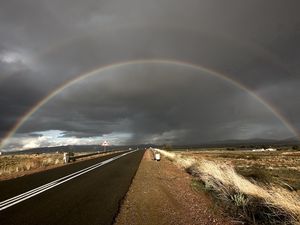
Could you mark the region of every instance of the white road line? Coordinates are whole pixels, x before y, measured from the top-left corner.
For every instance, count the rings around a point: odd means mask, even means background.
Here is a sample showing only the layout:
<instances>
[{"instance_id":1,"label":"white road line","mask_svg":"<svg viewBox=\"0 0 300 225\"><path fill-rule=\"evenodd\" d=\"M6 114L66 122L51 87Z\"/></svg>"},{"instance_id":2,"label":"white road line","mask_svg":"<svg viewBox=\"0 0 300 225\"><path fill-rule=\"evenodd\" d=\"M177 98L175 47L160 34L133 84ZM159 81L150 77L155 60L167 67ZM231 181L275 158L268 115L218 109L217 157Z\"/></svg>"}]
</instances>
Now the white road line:
<instances>
[{"instance_id":1,"label":"white road line","mask_svg":"<svg viewBox=\"0 0 300 225\"><path fill-rule=\"evenodd\" d=\"M114 157L96 164L81 170L73 173L66 176L53 181L41 186L21 194L6 200L0 202L0 211L1 211L12 206L24 201L35 196L39 194L55 187L73 179L84 174L102 166L122 157L129 154L134 152L138 150L133 150L135 151L128 152Z\"/></svg>"},{"instance_id":2,"label":"white road line","mask_svg":"<svg viewBox=\"0 0 300 225\"><path fill-rule=\"evenodd\" d=\"M41 186L26 192L19 195L11 198L4 201L0 202L0 207L1 207L7 204L23 197L25 197L33 193L45 188L54 184L55 184L61 180L62 180L75 175L88 169L93 168L98 165L103 163L101 162L97 164L96 164L81 170L68 175L64 177L60 178L56 180Z\"/></svg>"}]
</instances>

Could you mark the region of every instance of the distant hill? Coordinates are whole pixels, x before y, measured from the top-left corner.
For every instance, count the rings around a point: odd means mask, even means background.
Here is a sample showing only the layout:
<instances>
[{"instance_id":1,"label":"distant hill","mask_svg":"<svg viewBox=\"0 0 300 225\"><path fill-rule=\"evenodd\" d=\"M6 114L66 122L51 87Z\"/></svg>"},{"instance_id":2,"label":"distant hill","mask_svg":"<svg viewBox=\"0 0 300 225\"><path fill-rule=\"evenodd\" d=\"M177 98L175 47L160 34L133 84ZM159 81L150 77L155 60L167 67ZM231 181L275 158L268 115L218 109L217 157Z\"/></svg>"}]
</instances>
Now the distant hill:
<instances>
[{"instance_id":1,"label":"distant hill","mask_svg":"<svg viewBox=\"0 0 300 225\"><path fill-rule=\"evenodd\" d=\"M297 137L293 138L285 139L281 140L263 139L258 139L238 140L225 140L210 142L205 143L201 144L183 145L175 145L172 147L177 148L202 148L208 147L206 148L214 147L218 148L223 147L239 147L252 148L266 146L266 147L270 146L277 147L291 146L296 145L300 145L300 141Z\"/></svg>"},{"instance_id":2,"label":"distant hill","mask_svg":"<svg viewBox=\"0 0 300 225\"><path fill-rule=\"evenodd\" d=\"M67 146L46 147L35 148L26 150L15 151L3 152L3 154L35 154L45 153L66 152L90 152L103 151L104 149L105 148L99 145L69 145ZM145 144L142 145L133 145L113 146L108 146L107 145L106 150L110 151L113 150L121 150L138 149L136 148L143 149L148 148L152 146L153 147L157 147L157 145Z\"/></svg>"},{"instance_id":3,"label":"distant hill","mask_svg":"<svg viewBox=\"0 0 300 225\"><path fill-rule=\"evenodd\" d=\"M185 144L163 145L149 144L133 145L111 146L106 147L106 150L110 151L111 150L116 150L143 149L151 147L158 148L170 148L175 149L190 148L188 149L195 148L219 148L224 147L247 148L255 148L268 147L270 146L280 148L278 147L292 146L296 145L300 146L300 140L296 138L290 138L288 139L279 140L263 139L236 140L224 140L220 141L210 142L199 144ZM4 154L36 154L43 153L66 152L91 152L102 151L105 149L99 145L69 145L67 146L47 147L43 147L25 150L20 151L16 151L4 152Z\"/></svg>"},{"instance_id":4,"label":"distant hill","mask_svg":"<svg viewBox=\"0 0 300 225\"><path fill-rule=\"evenodd\" d=\"M299 144L300 142L298 139L294 138L291 138L282 140L262 139L258 139L240 140L227 140L215 142L215 144L228 145L232 145L249 144L255 144L253 145L261 144L280 145L295 144Z\"/></svg>"}]
</instances>

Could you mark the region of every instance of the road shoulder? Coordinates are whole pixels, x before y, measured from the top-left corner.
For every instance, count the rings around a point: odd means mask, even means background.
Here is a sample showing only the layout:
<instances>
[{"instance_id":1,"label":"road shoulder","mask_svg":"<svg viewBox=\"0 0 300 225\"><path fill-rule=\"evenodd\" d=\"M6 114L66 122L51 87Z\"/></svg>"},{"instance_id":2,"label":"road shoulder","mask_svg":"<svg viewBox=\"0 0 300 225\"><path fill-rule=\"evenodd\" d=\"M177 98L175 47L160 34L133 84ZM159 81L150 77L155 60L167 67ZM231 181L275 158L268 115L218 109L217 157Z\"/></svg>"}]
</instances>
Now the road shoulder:
<instances>
[{"instance_id":1,"label":"road shoulder","mask_svg":"<svg viewBox=\"0 0 300 225\"><path fill-rule=\"evenodd\" d=\"M193 190L190 185L192 178L186 173L178 168L171 162L163 158L160 162L152 161L152 156L150 151L146 151L130 188L124 200L119 213L115 220L115 225L122 225L129 224L133 225L144 224L154 225L167 224L185 225L190 224L209 224L224 225L231 224L230 219L225 217L214 205L208 196L204 193Z\"/></svg>"}]
</instances>

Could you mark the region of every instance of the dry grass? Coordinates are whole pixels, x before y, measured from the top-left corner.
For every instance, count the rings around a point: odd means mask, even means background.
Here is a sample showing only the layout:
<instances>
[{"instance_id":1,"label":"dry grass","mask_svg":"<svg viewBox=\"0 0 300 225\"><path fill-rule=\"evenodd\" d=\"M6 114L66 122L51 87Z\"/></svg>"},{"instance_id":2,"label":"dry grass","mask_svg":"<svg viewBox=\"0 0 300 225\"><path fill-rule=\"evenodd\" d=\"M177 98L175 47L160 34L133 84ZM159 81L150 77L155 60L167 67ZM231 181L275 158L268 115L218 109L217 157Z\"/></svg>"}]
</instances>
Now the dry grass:
<instances>
[{"instance_id":1,"label":"dry grass","mask_svg":"<svg viewBox=\"0 0 300 225\"><path fill-rule=\"evenodd\" d=\"M238 214L241 220L254 224L300 224L300 197L295 193L274 185L273 184L263 185L247 179L237 173L233 165L210 160L200 157L194 157L177 153L173 153L162 150L155 149L181 167L185 169L194 176L198 178L208 188L212 190L216 193L218 198L225 202L235 206L235 210Z\"/></svg>"},{"instance_id":2,"label":"dry grass","mask_svg":"<svg viewBox=\"0 0 300 225\"><path fill-rule=\"evenodd\" d=\"M192 156L196 159L202 160L204 158L208 160L216 162L220 164L228 164L233 165L236 171L237 172L247 178L263 184L268 184L272 183L290 190L294 190L300 192L300 152L290 151L266 152L238 151L199 151L197 152L182 152L183 155Z\"/></svg>"},{"instance_id":3,"label":"dry grass","mask_svg":"<svg viewBox=\"0 0 300 225\"><path fill-rule=\"evenodd\" d=\"M44 168L51 166L63 164L63 155L61 154L26 154L22 155L14 155L0 156L0 179L4 179L14 174L37 169Z\"/></svg>"},{"instance_id":4,"label":"dry grass","mask_svg":"<svg viewBox=\"0 0 300 225\"><path fill-rule=\"evenodd\" d=\"M40 171L60 166L64 165L63 158L63 153L46 153L48 154L42 153L44 154L30 154L8 155L0 156L0 181L10 179ZM76 162L84 160L88 160L94 158L100 157L111 154L119 152L120 151L112 151L110 152L103 152L98 153L90 152L76 153ZM74 163L74 161L71 162Z\"/></svg>"}]
</instances>

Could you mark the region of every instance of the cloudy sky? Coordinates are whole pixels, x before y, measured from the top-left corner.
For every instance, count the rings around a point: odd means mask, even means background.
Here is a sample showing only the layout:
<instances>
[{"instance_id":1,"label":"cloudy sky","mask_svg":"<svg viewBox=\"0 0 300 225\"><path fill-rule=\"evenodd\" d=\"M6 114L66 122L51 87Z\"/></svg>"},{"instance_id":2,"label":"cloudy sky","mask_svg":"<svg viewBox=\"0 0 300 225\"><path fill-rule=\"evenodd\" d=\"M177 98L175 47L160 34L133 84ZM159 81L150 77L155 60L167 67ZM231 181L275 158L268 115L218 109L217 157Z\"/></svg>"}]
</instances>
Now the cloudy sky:
<instances>
[{"instance_id":1,"label":"cloudy sky","mask_svg":"<svg viewBox=\"0 0 300 225\"><path fill-rule=\"evenodd\" d=\"M283 139L297 136L300 129L300 19L299 14L300 4L298 0L251 0L246 1L234 0L74 0L23 0L0 1L0 137L2 141L18 122L29 110L59 87L71 80L94 69L113 64L131 62L120 66L112 66L68 86L54 96L29 117L5 143L4 149L23 149L35 147L75 144L97 144L106 139L115 144L163 143L182 144L206 143L221 140L264 138L271 139Z\"/></svg>"}]
</instances>

